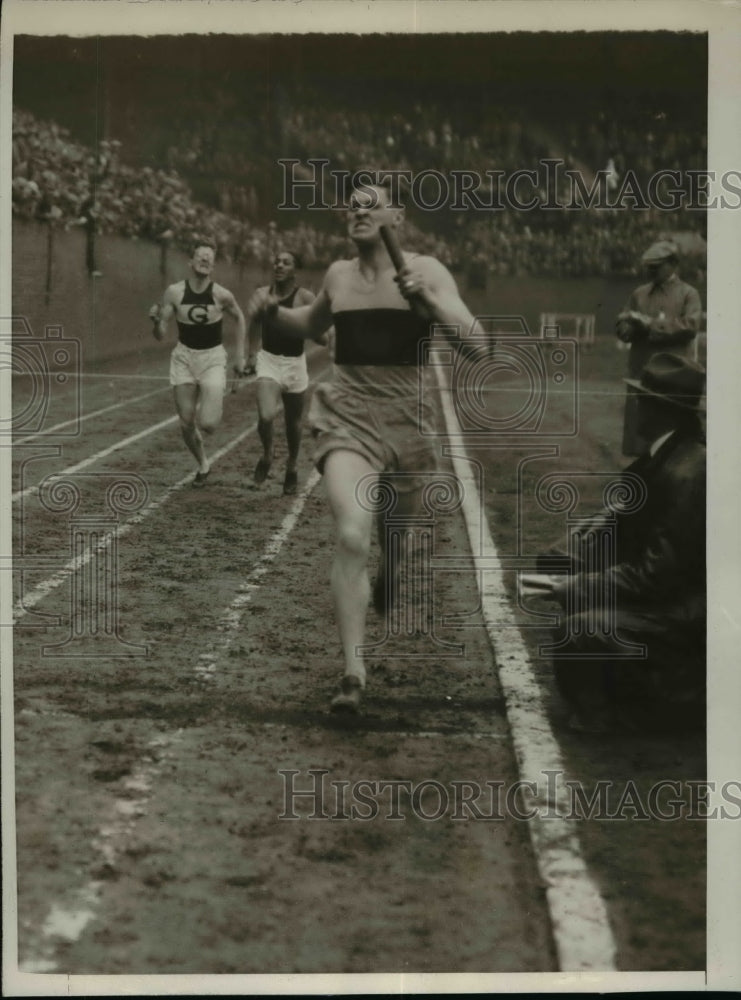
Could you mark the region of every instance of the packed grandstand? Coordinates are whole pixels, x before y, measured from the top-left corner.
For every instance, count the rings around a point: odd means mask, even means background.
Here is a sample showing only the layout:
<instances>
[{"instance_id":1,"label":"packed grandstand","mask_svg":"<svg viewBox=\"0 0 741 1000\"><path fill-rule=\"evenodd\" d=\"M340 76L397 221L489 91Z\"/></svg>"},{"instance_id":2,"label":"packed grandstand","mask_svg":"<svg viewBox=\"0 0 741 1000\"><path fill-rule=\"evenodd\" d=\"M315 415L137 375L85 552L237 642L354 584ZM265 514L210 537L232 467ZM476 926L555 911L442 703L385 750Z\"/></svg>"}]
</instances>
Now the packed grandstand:
<instances>
[{"instance_id":1,"label":"packed grandstand","mask_svg":"<svg viewBox=\"0 0 741 1000\"><path fill-rule=\"evenodd\" d=\"M153 110L143 107L134 133L121 112L92 144L63 124L38 113L44 102L36 100L35 113L20 106L25 87L18 87L13 129L13 214L67 226L79 218L83 206L93 197L96 231L187 247L195 234L215 240L221 258L248 264L265 261L278 245L298 252L306 266L323 267L349 250L337 226L316 212L278 212L282 159L290 158L304 166L312 158L323 157L331 170L472 171L483 177L493 169L503 173L538 168L549 157L582 174L588 186L601 170L614 187L630 172L640 187L659 171L679 171L679 189L686 189L688 172L706 168L705 121L684 102L638 92L617 102L585 96L557 121L527 100L492 103L483 119L471 104L437 92L397 110L333 90L318 77L299 85L288 77L273 86L269 101L262 92L238 90L227 75L185 101L168 104L165 92ZM413 250L432 253L454 270L476 270L502 275L575 276L630 276L637 273L636 249L660 234L676 236L687 253L685 276L696 281L704 262L705 212L630 204L627 210L536 208L532 210L408 212L405 243Z\"/></svg>"}]
</instances>

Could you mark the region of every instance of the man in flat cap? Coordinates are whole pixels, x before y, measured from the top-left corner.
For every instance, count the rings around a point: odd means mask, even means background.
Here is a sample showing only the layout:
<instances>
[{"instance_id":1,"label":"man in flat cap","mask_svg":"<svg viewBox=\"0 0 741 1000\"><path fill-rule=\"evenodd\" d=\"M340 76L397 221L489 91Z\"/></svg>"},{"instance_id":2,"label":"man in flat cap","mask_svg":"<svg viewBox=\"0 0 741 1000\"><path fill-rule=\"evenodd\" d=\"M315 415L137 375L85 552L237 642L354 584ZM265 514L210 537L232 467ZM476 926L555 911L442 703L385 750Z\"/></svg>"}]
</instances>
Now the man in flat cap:
<instances>
[{"instance_id":1,"label":"man in flat cap","mask_svg":"<svg viewBox=\"0 0 741 1000\"><path fill-rule=\"evenodd\" d=\"M637 379L652 355L658 351L669 350L677 354L686 355L701 325L702 309L700 297L696 289L680 280L676 272L678 261L678 247L670 240L659 240L651 245L641 257L650 280L633 291L624 310L617 316L616 335L622 341L631 345L628 360L628 375L630 379ZM647 444L637 430L637 402L634 388L629 385L626 401L622 449L624 455L634 457L644 453Z\"/></svg>"},{"instance_id":2,"label":"man in flat cap","mask_svg":"<svg viewBox=\"0 0 741 1000\"><path fill-rule=\"evenodd\" d=\"M557 637L553 652L554 675L560 692L573 709L572 728L596 733L624 723L633 728L657 723L700 724L704 721L706 600L705 579L705 443L700 418L705 381L704 369L685 357L663 352L653 355L638 380L625 379L636 392L639 431L649 443L649 450L624 470L610 494L616 499L611 506L573 526L568 544L539 557L539 573L520 577L521 594L536 594L556 600L565 611L565 636Z\"/></svg>"}]
</instances>

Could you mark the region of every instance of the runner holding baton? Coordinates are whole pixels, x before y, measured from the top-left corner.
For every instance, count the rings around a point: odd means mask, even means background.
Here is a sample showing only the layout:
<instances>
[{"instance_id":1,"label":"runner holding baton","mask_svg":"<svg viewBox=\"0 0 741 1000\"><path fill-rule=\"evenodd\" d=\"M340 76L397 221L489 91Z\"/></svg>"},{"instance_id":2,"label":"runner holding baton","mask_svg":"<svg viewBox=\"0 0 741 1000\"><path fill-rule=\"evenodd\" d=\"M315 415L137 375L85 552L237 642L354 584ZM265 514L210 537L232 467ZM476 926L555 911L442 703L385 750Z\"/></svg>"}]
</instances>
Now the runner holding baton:
<instances>
[{"instance_id":1,"label":"runner holding baton","mask_svg":"<svg viewBox=\"0 0 741 1000\"><path fill-rule=\"evenodd\" d=\"M401 252L394 235L403 222L404 210L386 185L357 186L350 198L346 232L357 248L357 257L332 263L314 302L300 308L286 309L274 295L265 294L258 305L280 332L314 340L334 324L335 358L332 379L317 384L308 417L316 445L315 462L324 479L335 530L336 546L331 573L331 586L344 662L340 688L330 704L332 712L357 713L367 681L363 655L366 615L372 592L367 573L374 519L373 511L358 498L369 493L369 478L385 477L396 493L395 514L413 517L422 509L422 495L438 469L435 441L437 395L432 368L419 369L419 343L429 338L431 321L467 333L480 332L448 269L434 257ZM395 567L387 566L384 553L373 594L375 608L383 614L399 592L393 581Z\"/></svg>"},{"instance_id":2,"label":"runner holding baton","mask_svg":"<svg viewBox=\"0 0 741 1000\"><path fill-rule=\"evenodd\" d=\"M381 225L379 229L381 237L397 273L403 271L405 267L405 263L400 246L392 230L387 225Z\"/></svg>"}]
</instances>

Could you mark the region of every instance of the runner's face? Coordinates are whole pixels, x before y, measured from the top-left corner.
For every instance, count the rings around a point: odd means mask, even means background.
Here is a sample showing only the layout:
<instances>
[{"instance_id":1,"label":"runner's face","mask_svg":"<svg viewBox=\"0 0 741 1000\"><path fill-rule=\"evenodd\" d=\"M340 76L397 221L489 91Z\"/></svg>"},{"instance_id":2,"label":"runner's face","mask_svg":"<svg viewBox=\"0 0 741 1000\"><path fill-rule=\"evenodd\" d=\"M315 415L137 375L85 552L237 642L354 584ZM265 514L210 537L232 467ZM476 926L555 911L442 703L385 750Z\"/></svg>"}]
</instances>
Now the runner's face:
<instances>
[{"instance_id":1,"label":"runner's face","mask_svg":"<svg viewBox=\"0 0 741 1000\"><path fill-rule=\"evenodd\" d=\"M288 253L278 253L274 260L274 279L277 281L283 281L292 278L295 272L295 263L292 254Z\"/></svg>"},{"instance_id":2,"label":"runner's face","mask_svg":"<svg viewBox=\"0 0 741 1000\"><path fill-rule=\"evenodd\" d=\"M389 204L389 194L386 189L374 186L357 188L351 196L348 214L348 235L357 243L371 243L379 240L379 226L384 225L394 227L398 225L401 217L400 209L394 207Z\"/></svg>"},{"instance_id":3,"label":"runner's face","mask_svg":"<svg viewBox=\"0 0 741 1000\"><path fill-rule=\"evenodd\" d=\"M191 267L194 273L200 277L206 277L210 275L214 267L215 257L213 250L207 247L197 247L191 260Z\"/></svg>"}]
</instances>

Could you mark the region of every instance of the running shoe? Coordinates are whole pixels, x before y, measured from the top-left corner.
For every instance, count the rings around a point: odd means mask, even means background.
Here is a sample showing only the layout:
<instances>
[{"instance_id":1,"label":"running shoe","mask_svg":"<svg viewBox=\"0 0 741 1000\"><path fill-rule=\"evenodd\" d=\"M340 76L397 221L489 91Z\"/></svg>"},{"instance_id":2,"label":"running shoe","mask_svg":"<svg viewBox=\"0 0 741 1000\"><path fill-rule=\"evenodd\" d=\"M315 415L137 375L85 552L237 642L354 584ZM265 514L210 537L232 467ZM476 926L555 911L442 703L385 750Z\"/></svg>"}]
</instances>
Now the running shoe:
<instances>
[{"instance_id":1,"label":"running shoe","mask_svg":"<svg viewBox=\"0 0 741 1000\"><path fill-rule=\"evenodd\" d=\"M283 495L295 495L297 491L297 473L294 471L287 471L283 483Z\"/></svg>"},{"instance_id":2,"label":"running shoe","mask_svg":"<svg viewBox=\"0 0 741 1000\"><path fill-rule=\"evenodd\" d=\"M265 481L268 475L271 465L271 463L264 458L260 458L255 467L253 475L253 479L254 483L259 485Z\"/></svg>"},{"instance_id":3,"label":"running shoe","mask_svg":"<svg viewBox=\"0 0 741 1000\"><path fill-rule=\"evenodd\" d=\"M359 710L363 689L362 683L359 678L353 675L344 675L341 681L339 694L335 695L330 704L330 712L337 713L357 714Z\"/></svg>"}]
</instances>

